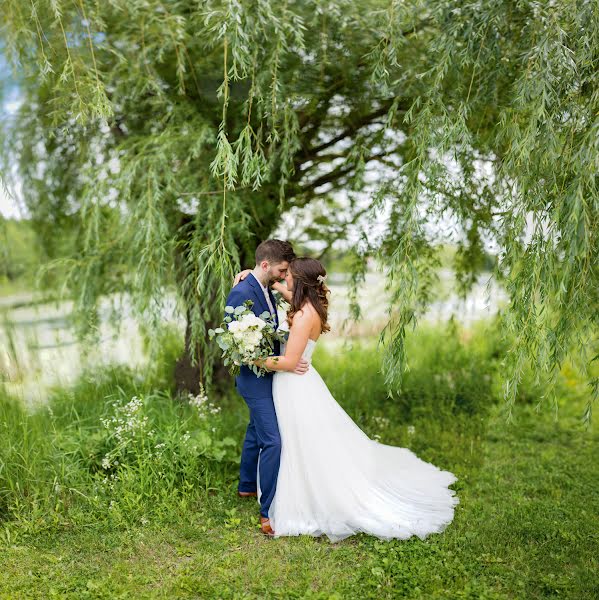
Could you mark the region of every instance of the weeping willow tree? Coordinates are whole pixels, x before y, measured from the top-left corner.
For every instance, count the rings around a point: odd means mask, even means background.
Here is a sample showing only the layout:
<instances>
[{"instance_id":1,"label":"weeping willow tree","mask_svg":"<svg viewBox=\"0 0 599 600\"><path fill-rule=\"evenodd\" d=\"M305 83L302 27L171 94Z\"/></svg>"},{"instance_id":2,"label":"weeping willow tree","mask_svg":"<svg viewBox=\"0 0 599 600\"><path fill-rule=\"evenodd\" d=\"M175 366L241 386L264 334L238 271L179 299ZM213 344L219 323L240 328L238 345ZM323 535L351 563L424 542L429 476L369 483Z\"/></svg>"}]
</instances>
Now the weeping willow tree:
<instances>
[{"instance_id":1,"label":"weeping willow tree","mask_svg":"<svg viewBox=\"0 0 599 600\"><path fill-rule=\"evenodd\" d=\"M128 292L136 315L157 326L166 287L175 284L187 321L185 355L179 363L178 379L190 389L210 379L216 355L207 342L206 329L218 317L234 270L250 264L254 244L270 235L286 212L325 205L329 215L311 234L343 236L349 225L359 223L365 233L354 251L353 295L361 283L369 256L377 256L385 268L390 293L389 322L380 336L385 348L385 372L390 389L397 385L406 367L405 335L430 303L438 258L434 231L426 225L450 214L462 236L454 270L464 294L476 280L487 242L499 249L494 274L511 297L500 323L512 341L505 360L505 395L509 416L527 362L550 389L570 348L578 347L590 386L587 421L599 386L592 372L598 320L599 8L597 1L429 0L280 0L107 0L0 0L4 21L0 35L19 82L24 103L3 130L4 179L21 181L23 198L45 245L51 248L63 230L76 231L77 252L60 266L67 269L64 288L75 299L82 337L96 330L98 299L113 292ZM373 231L382 214L385 227Z\"/></svg>"}]
</instances>

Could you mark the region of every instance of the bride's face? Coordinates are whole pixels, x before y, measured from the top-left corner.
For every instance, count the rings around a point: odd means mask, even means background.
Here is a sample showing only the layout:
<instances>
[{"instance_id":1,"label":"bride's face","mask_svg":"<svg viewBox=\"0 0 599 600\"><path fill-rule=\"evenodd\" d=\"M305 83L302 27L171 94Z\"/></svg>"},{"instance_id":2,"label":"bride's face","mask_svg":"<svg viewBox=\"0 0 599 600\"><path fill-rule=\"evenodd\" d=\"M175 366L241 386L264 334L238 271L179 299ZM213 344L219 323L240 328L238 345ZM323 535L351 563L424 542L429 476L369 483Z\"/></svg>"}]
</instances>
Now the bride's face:
<instances>
[{"instance_id":1,"label":"bride's face","mask_svg":"<svg viewBox=\"0 0 599 600\"><path fill-rule=\"evenodd\" d=\"M291 269L288 269L285 278L286 283L288 291L292 291L293 289L293 277L291 271Z\"/></svg>"}]
</instances>

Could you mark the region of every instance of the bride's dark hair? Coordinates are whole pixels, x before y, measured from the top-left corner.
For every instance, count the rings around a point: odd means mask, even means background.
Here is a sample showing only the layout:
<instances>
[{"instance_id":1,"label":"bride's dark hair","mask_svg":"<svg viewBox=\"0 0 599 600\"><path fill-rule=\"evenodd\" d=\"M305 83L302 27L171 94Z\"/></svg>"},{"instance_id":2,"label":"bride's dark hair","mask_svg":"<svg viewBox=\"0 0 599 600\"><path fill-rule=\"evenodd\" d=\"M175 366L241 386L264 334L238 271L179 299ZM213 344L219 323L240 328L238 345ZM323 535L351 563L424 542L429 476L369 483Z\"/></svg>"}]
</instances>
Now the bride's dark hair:
<instances>
[{"instance_id":1,"label":"bride's dark hair","mask_svg":"<svg viewBox=\"0 0 599 600\"><path fill-rule=\"evenodd\" d=\"M320 261L310 258L302 257L297 258L290 262L289 266L293 279L293 288L291 302L291 306L287 314L289 325L291 325L294 316L307 302L311 303L319 315L321 322L321 332L324 333L330 331L330 327L327 322L329 304L327 295L329 291L325 284L326 271Z\"/></svg>"}]
</instances>

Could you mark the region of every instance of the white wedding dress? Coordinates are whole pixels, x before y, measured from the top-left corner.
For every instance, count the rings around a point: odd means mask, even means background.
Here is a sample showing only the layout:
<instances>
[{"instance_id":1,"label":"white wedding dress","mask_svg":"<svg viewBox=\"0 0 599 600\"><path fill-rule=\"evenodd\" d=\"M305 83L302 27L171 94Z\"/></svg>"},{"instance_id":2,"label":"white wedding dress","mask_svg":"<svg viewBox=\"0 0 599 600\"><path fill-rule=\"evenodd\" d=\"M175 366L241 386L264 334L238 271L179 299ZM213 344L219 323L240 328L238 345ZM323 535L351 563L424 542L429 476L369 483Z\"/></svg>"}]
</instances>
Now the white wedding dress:
<instances>
[{"instance_id":1,"label":"white wedding dress","mask_svg":"<svg viewBox=\"0 0 599 600\"><path fill-rule=\"evenodd\" d=\"M369 438L334 399L316 369L311 365L306 375L276 371L273 381L273 396L282 443L281 459L275 496L269 510L269 518L277 537L304 534L315 536L325 535L332 541L338 541L358 532L363 532L384 539L398 538L405 539L415 535L423 539L429 534L442 532L453 519L455 507L459 502L455 491L447 488L458 479L454 475L420 459L409 449L381 444ZM302 356L310 362L317 342L310 339Z\"/></svg>"}]
</instances>

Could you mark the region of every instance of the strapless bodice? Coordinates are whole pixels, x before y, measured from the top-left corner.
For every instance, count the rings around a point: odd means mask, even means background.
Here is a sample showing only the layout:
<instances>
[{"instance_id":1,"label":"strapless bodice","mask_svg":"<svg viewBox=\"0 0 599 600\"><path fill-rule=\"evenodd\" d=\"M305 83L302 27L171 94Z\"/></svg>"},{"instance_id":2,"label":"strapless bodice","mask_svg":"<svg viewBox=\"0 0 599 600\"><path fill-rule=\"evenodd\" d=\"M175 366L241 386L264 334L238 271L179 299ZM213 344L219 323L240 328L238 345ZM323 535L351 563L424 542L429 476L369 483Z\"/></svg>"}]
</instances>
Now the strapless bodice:
<instances>
[{"instance_id":1,"label":"strapless bodice","mask_svg":"<svg viewBox=\"0 0 599 600\"><path fill-rule=\"evenodd\" d=\"M314 340L310 339L309 338L305 349L302 355L303 358L309 362L311 362L312 355L316 347L317 342Z\"/></svg>"}]
</instances>

